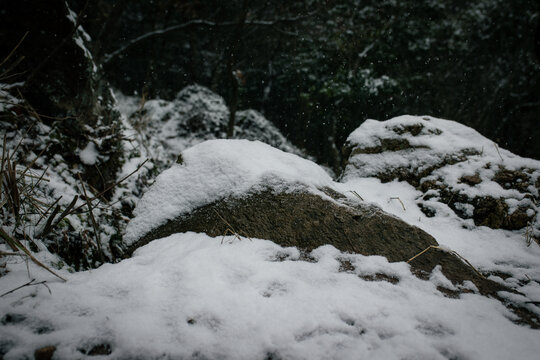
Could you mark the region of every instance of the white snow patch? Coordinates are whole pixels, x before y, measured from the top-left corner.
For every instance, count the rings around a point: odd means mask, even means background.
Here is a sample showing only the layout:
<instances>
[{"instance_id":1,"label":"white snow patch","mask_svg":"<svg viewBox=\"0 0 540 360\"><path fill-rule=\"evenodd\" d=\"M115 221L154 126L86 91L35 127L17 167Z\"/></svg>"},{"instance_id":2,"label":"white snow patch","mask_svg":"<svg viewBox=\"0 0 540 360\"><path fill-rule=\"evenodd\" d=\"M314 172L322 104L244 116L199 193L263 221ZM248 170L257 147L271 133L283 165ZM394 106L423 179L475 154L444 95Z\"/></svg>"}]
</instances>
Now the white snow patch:
<instances>
[{"instance_id":1,"label":"white snow patch","mask_svg":"<svg viewBox=\"0 0 540 360\"><path fill-rule=\"evenodd\" d=\"M97 163L99 157L99 153L95 145L91 140L86 146L84 149L80 150L79 155L79 157L82 163L89 166L94 165Z\"/></svg>"}]
</instances>

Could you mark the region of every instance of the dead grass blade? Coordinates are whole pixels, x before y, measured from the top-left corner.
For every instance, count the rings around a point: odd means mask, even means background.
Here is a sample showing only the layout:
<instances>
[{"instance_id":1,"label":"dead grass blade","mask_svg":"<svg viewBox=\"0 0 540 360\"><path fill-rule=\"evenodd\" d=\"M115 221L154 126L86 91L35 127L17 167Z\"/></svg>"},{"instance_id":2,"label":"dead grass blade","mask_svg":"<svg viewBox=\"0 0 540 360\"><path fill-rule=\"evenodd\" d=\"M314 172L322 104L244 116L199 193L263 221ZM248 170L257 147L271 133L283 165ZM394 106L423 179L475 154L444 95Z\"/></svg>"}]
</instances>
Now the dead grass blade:
<instances>
[{"instance_id":1,"label":"dead grass blade","mask_svg":"<svg viewBox=\"0 0 540 360\"><path fill-rule=\"evenodd\" d=\"M55 209L53 211L47 220L43 231L40 235L40 237L44 237L48 235L48 234L52 229L53 222L55 217L58 213L60 210L60 205L56 205Z\"/></svg>"},{"instance_id":2,"label":"dead grass blade","mask_svg":"<svg viewBox=\"0 0 540 360\"><path fill-rule=\"evenodd\" d=\"M82 188L89 211L89 215L91 220L94 231L94 233L99 254L101 261L104 262L104 257L101 245L101 242L99 234L97 225L92 209L91 200L89 199L83 182L80 173L78 173L79 180Z\"/></svg>"},{"instance_id":3,"label":"dead grass blade","mask_svg":"<svg viewBox=\"0 0 540 360\"><path fill-rule=\"evenodd\" d=\"M19 214L20 206L20 195L19 190L17 184L16 163L14 162L12 163L8 157L5 163L5 168L3 169L4 175L4 192L15 217L18 218Z\"/></svg>"},{"instance_id":4,"label":"dead grass blade","mask_svg":"<svg viewBox=\"0 0 540 360\"><path fill-rule=\"evenodd\" d=\"M61 221L69 214L71 210L74 206L79 198L78 195L75 195L71 202L60 215L55 223L55 225L59 223Z\"/></svg>"},{"instance_id":5,"label":"dead grass blade","mask_svg":"<svg viewBox=\"0 0 540 360\"><path fill-rule=\"evenodd\" d=\"M499 148L497 144L495 143L493 143L498 154L501 160L501 162L504 162L504 160L499 150Z\"/></svg>"},{"instance_id":6,"label":"dead grass blade","mask_svg":"<svg viewBox=\"0 0 540 360\"><path fill-rule=\"evenodd\" d=\"M59 201L62 197L61 195L59 198L50 205L38 220L35 225L37 227L43 218L49 213L50 209L52 209Z\"/></svg>"},{"instance_id":7,"label":"dead grass blade","mask_svg":"<svg viewBox=\"0 0 540 360\"><path fill-rule=\"evenodd\" d=\"M41 267L60 279L64 281L68 281L57 274L52 270L48 267L35 258L27 248L19 241L13 238L8 234L0 227L0 237L4 239L12 249L14 251L22 250L35 264Z\"/></svg>"},{"instance_id":8,"label":"dead grass blade","mask_svg":"<svg viewBox=\"0 0 540 360\"><path fill-rule=\"evenodd\" d=\"M532 244L533 241L540 246L540 239L536 238L533 234L534 234L533 224L534 225L532 221L529 221L526 228L525 234L524 234L526 242L528 247Z\"/></svg>"},{"instance_id":9,"label":"dead grass blade","mask_svg":"<svg viewBox=\"0 0 540 360\"><path fill-rule=\"evenodd\" d=\"M402 200L398 197L390 197L390 200L398 200L400 203L404 211L406 211L406 209Z\"/></svg>"},{"instance_id":10,"label":"dead grass blade","mask_svg":"<svg viewBox=\"0 0 540 360\"><path fill-rule=\"evenodd\" d=\"M456 256L465 263L479 276L483 279L486 279L470 262L458 253L456 251L447 249L440 246L435 245L431 245L419 253L407 260L407 263L410 263L411 261L425 253L431 249L438 249L445 252L449 252L454 255Z\"/></svg>"},{"instance_id":11,"label":"dead grass blade","mask_svg":"<svg viewBox=\"0 0 540 360\"><path fill-rule=\"evenodd\" d=\"M242 240L240 236L240 235L241 235L247 238L251 241L253 240L247 235L243 232L241 232L239 236L239 234L230 223L225 220L219 213L216 209L212 209L216 214L228 227L225 231L221 243L223 243L224 237L228 234L229 234L233 235L236 239L240 241Z\"/></svg>"},{"instance_id":12,"label":"dead grass blade","mask_svg":"<svg viewBox=\"0 0 540 360\"><path fill-rule=\"evenodd\" d=\"M362 201L365 201L356 191L352 190L353 191L348 191L350 192L357 197Z\"/></svg>"}]
</instances>

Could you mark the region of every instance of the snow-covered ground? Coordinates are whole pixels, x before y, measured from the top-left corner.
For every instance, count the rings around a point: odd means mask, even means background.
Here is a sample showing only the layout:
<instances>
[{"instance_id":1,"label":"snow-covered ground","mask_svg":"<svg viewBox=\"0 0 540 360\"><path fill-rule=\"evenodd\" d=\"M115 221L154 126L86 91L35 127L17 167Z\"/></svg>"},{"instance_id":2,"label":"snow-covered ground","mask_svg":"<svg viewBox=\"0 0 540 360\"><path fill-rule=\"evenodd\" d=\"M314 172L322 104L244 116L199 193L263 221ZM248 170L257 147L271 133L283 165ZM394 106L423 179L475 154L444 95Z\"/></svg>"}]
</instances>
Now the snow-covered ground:
<instances>
[{"instance_id":1,"label":"snow-covered ground","mask_svg":"<svg viewBox=\"0 0 540 360\"><path fill-rule=\"evenodd\" d=\"M535 359L540 351L540 331L514 323L517 317L500 302L475 293L463 294L458 299L445 297L437 288L440 284L452 290L453 286L437 268L427 281L412 275L407 263L388 263L384 257L342 253L329 245L313 250L308 262L296 248L284 248L268 240L209 237L205 234L183 233L156 240L137 250L133 257L116 264L106 264L95 270L71 273L64 268L57 271L68 280L64 284L42 269L17 257L9 257L6 274L0 277L1 292L5 293L34 279L47 283L24 287L0 297L0 350L5 360L31 358L36 349L54 345L56 359L84 359L96 348L106 349L105 359L404 359ZM408 183L395 181L386 183L374 178L349 177L343 182L334 182L315 163L256 142L216 140L200 144L182 153L183 164L176 165L158 178L142 204L131 231L145 231L149 212L160 221L176 214L158 212L170 210L166 203L183 200L175 211L183 211L231 194L238 194L265 182L276 184L281 179L310 187L329 186L356 200L355 194L433 235L439 243L456 251L484 273L508 274L506 279L493 275L489 277L519 291L525 295L498 294L540 316L540 248L534 243L528 248L523 231L497 230L475 226L472 220L459 218L445 203L435 203L437 216L427 217L415 204L422 193ZM37 257L47 264L60 260L42 250ZM180 188L191 189L188 195L164 185L176 182ZM211 185L211 193L203 192Z\"/></svg>"},{"instance_id":2,"label":"snow-covered ground","mask_svg":"<svg viewBox=\"0 0 540 360\"><path fill-rule=\"evenodd\" d=\"M312 254L318 262L299 261L299 252L293 248L284 248L264 240L243 240L211 238L203 234L185 233L155 241L138 250L133 258L85 272L67 275L68 283L59 283L39 269L31 268L31 277L48 281L51 293L43 286L27 287L3 297L0 305L2 314L25 314L20 322L0 327L0 337L5 348L10 342L17 345L3 357L7 360L30 357L36 348L54 344L57 358L66 359L86 358L81 352L97 345L109 345L112 351L108 358L121 359L262 359L267 358L282 359L484 359L535 358L539 349L538 339L539 331L516 325L509 320L513 315L499 302L472 293L458 299L445 298L435 287L445 278L439 273L432 275L432 281L422 281L412 275L405 263L388 263L385 258L343 254L329 246L317 249ZM25 263L9 264L11 273L2 280L5 290L29 281ZM363 280L361 276L383 273L399 278L399 283ZM357 268L352 272L339 272L339 258L346 258Z\"/></svg>"}]
</instances>

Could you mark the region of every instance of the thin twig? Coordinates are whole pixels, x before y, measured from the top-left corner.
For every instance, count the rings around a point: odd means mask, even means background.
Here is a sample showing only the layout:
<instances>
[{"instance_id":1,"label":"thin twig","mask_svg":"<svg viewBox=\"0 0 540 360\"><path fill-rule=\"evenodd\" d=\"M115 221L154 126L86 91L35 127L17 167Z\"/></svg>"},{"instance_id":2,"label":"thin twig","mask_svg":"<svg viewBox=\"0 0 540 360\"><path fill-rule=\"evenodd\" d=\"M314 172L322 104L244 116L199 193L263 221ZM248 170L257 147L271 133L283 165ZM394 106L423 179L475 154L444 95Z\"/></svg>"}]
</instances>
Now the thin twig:
<instances>
[{"instance_id":1,"label":"thin twig","mask_svg":"<svg viewBox=\"0 0 540 360\"><path fill-rule=\"evenodd\" d=\"M429 250L433 248L438 248L438 246L432 245L431 245L425 249L408 260L407 259L407 263L409 263L416 258L423 254Z\"/></svg>"},{"instance_id":2,"label":"thin twig","mask_svg":"<svg viewBox=\"0 0 540 360\"><path fill-rule=\"evenodd\" d=\"M497 144L495 143L493 143L498 154L502 162L504 162L504 161L503 157L502 157Z\"/></svg>"},{"instance_id":3,"label":"thin twig","mask_svg":"<svg viewBox=\"0 0 540 360\"><path fill-rule=\"evenodd\" d=\"M8 158L11 160L16 155L17 151L25 138L26 138L29 132L32 128L34 126L32 123L21 138L20 140L13 151L11 155L12 156Z\"/></svg>"},{"instance_id":4,"label":"thin twig","mask_svg":"<svg viewBox=\"0 0 540 360\"><path fill-rule=\"evenodd\" d=\"M104 55L103 64L106 64L114 58L139 42L153 37L162 35L172 31L180 30L186 28L194 26L209 27L236 27L240 24L235 21L223 22L219 23L203 19L194 19L185 23L173 25L166 28L151 31L132 39L111 53ZM308 13L308 14L292 18L283 18L272 21L256 20L252 20L244 21L243 24L254 26L268 26L273 27L281 22L294 22L305 17L309 16L314 13Z\"/></svg>"},{"instance_id":5,"label":"thin twig","mask_svg":"<svg viewBox=\"0 0 540 360\"><path fill-rule=\"evenodd\" d=\"M15 252L8 252L0 251L0 257L5 256L18 256L25 257L28 255L24 254Z\"/></svg>"},{"instance_id":6,"label":"thin twig","mask_svg":"<svg viewBox=\"0 0 540 360\"><path fill-rule=\"evenodd\" d=\"M27 31L23 36L18 43L4 59L0 64L0 66L4 65L15 52L21 44L25 39L29 32Z\"/></svg>"},{"instance_id":7,"label":"thin twig","mask_svg":"<svg viewBox=\"0 0 540 360\"><path fill-rule=\"evenodd\" d=\"M362 201L365 201L356 191L352 190L353 191L348 191L350 192L357 197Z\"/></svg>"},{"instance_id":8,"label":"thin twig","mask_svg":"<svg viewBox=\"0 0 540 360\"><path fill-rule=\"evenodd\" d=\"M224 236L223 234L222 242L223 244L223 239L225 235L229 232L230 233L234 236L240 241L241 241L241 239L238 232L234 229L234 227L223 218L216 209L213 209L213 210L216 214L228 227L226 230ZM244 236L250 240L251 241L253 240L246 234L244 233L241 235Z\"/></svg>"},{"instance_id":9,"label":"thin twig","mask_svg":"<svg viewBox=\"0 0 540 360\"><path fill-rule=\"evenodd\" d=\"M95 196L89 199L90 202L100 197L110 190L118 185L137 172L138 172L149 159L146 159L145 161L138 166L135 170L118 181L111 185L101 192ZM84 206L86 204L83 204L73 209L71 213L74 213Z\"/></svg>"},{"instance_id":10,"label":"thin twig","mask_svg":"<svg viewBox=\"0 0 540 360\"><path fill-rule=\"evenodd\" d=\"M7 134L5 134L3 140L2 155L0 165L0 194L2 191L3 186L4 168L4 164L7 156L8 157L9 157L9 153L8 152L6 157L6 146Z\"/></svg>"},{"instance_id":11,"label":"thin twig","mask_svg":"<svg viewBox=\"0 0 540 360\"><path fill-rule=\"evenodd\" d=\"M48 290L50 294L52 294L51 289L46 285L46 281L45 280L40 282L34 283L35 279L33 279L27 283L20 286L2 294L0 297L2 297L9 294L14 292L24 287L31 286L44 285Z\"/></svg>"},{"instance_id":12,"label":"thin twig","mask_svg":"<svg viewBox=\"0 0 540 360\"><path fill-rule=\"evenodd\" d=\"M30 192L33 192L34 190L41 181L45 181L49 182L51 180L47 179L44 179L44 176L49 168L48 166L47 166L40 177L39 178L38 177L36 182L32 184L32 186L30 190Z\"/></svg>"},{"instance_id":13,"label":"thin twig","mask_svg":"<svg viewBox=\"0 0 540 360\"><path fill-rule=\"evenodd\" d=\"M48 143L45 147L37 156L29 165L27 165L25 169L22 173L23 177L26 173L35 163L43 154L47 149L48 149L49 145Z\"/></svg>"}]
</instances>

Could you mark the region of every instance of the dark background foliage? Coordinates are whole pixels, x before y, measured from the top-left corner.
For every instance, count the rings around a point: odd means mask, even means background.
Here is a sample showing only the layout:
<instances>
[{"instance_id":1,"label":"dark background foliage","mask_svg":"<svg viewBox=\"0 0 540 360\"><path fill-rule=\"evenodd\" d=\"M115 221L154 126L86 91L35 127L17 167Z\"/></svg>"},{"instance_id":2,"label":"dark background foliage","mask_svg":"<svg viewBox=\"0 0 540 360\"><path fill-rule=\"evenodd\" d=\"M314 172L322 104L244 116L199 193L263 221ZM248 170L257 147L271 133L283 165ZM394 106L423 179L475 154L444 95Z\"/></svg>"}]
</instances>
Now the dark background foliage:
<instances>
[{"instance_id":1,"label":"dark background foliage","mask_svg":"<svg viewBox=\"0 0 540 360\"><path fill-rule=\"evenodd\" d=\"M529 0L421 0L347 0L263 1L259 0L201 1L155 0L151 1L103 0L92 1L72 0L70 6L85 16L82 24L92 37L92 51L97 62L101 64L109 81L124 93L152 97L171 98L186 85L200 83L223 95L231 108L254 108L261 111L282 130L287 137L325 163L337 169L342 162L340 150L348 134L368 118L383 120L401 114L425 114L456 120L470 126L512 151L523 156L540 158L540 61L538 50L539 2ZM241 77L231 75L240 69Z\"/></svg>"}]
</instances>

